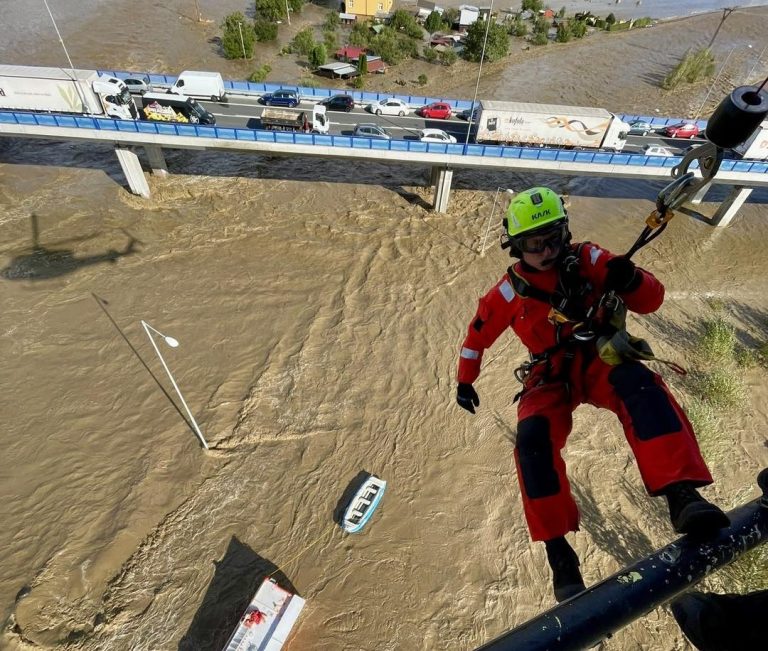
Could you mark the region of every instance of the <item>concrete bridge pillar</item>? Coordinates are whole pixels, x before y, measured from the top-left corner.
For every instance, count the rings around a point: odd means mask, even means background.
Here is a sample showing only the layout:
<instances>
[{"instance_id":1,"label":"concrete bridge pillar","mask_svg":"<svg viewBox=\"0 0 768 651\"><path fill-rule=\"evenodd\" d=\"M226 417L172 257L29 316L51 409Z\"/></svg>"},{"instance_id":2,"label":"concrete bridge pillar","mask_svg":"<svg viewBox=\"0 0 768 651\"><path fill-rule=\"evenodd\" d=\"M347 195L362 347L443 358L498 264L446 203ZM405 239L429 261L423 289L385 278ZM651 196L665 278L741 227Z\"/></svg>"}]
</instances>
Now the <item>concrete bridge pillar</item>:
<instances>
[{"instance_id":1,"label":"concrete bridge pillar","mask_svg":"<svg viewBox=\"0 0 768 651\"><path fill-rule=\"evenodd\" d=\"M150 189L137 155L132 149L125 148L118 145L114 148L124 174L128 182L131 192L146 198L150 198Z\"/></svg>"},{"instance_id":2,"label":"concrete bridge pillar","mask_svg":"<svg viewBox=\"0 0 768 651\"><path fill-rule=\"evenodd\" d=\"M162 148L157 145L145 145L144 147L148 157L148 161L153 174L158 176L165 177L168 173L167 166Z\"/></svg>"},{"instance_id":3,"label":"concrete bridge pillar","mask_svg":"<svg viewBox=\"0 0 768 651\"><path fill-rule=\"evenodd\" d=\"M435 196L433 206L433 210L439 213L443 213L447 212L453 173L453 169L438 167L436 166L432 168L432 178L435 179Z\"/></svg>"},{"instance_id":4,"label":"concrete bridge pillar","mask_svg":"<svg viewBox=\"0 0 768 651\"><path fill-rule=\"evenodd\" d=\"M725 201L720 205L710 221L711 224L716 227L723 227L729 224L740 208L751 193L753 189L742 186L734 186Z\"/></svg>"}]
</instances>

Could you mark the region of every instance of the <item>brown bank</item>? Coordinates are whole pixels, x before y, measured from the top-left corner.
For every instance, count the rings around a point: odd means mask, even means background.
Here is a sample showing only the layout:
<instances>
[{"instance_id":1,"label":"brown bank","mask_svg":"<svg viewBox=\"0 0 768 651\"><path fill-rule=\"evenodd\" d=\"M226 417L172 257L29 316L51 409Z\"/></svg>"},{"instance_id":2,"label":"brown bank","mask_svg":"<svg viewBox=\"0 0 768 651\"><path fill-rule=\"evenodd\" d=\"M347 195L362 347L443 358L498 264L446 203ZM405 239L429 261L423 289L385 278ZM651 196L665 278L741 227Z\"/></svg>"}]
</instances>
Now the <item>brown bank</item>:
<instances>
[{"instance_id":1,"label":"brown bank","mask_svg":"<svg viewBox=\"0 0 768 651\"><path fill-rule=\"evenodd\" d=\"M515 428L512 369L524 354L510 336L498 342L478 384L483 410L472 419L453 405L456 354L478 296L499 276L509 260L494 246L479 254L495 188L545 182L570 195L574 234L620 252L631 244L652 204L653 186L510 175L458 177L448 215L433 215L421 205L429 197L408 168L371 166L368 185L339 181L346 169L313 162L183 152L170 155L171 177L152 180L150 202L126 194L113 153L107 150L0 140L2 351L6 371L0 379L3 432L0 593L7 648L139 649L214 648L223 643L261 575L276 571L308 601L290 649L324 650L472 648L552 605L544 552L527 539L511 457ZM632 330L654 342L659 355L698 369L694 344L716 298L746 344L765 343L768 305L764 284L765 205L749 203L732 226L720 233L682 216L637 259L667 284L667 302L657 314L634 320ZM652 79L715 24L711 15L628 34L521 54L516 62L489 66L479 95L511 99L534 87L525 98L668 114L703 101L706 90L668 96L657 90ZM578 411L566 458L582 512L582 530L574 539L589 584L672 538L661 502L647 497L617 423L608 415L584 406ZM726 452L712 457L716 484L706 496L729 508L757 494L752 479L768 460L766 371L758 365L743 371L747 403L721 417ZM245 76L216 57L205 28L180 19L173 10L139 12L149 35L169 34L177 51L147 46L122 59L90 36L100 20L106 28L139 8L108 9L82 33L80 65L180 70L186 67L217 69L234 78ZM390 482L383 503L363 534L345 536L332 518L348 482L364 469ZM206 454L159 386L173 392L138 322L141 318L182 343L163 352L212 449ZM662 608L613 637L606 649L685 649L671 616ZM756 38L764 13L753 19L727 22L720 34L723 46ZM457 73L445 96L469 96L470 79ZM685 403L693 385L666 376ZM52 42L39 60L57 55Z\"/></svg>"}]
</instances>

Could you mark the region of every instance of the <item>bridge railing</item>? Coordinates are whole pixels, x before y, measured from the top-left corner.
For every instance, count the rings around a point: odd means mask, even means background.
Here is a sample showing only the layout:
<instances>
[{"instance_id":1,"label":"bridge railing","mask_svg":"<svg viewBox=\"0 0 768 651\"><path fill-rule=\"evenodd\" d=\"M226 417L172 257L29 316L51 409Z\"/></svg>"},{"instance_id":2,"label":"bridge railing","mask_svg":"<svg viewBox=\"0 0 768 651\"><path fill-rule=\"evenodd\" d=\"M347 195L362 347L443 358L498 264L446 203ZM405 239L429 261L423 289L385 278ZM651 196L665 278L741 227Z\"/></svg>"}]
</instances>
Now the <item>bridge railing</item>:
<instances>
[{"instance_id":1,"label":"bridge railing","mask_svg":"<svg viewBox=\"0 0 768 651\"><path fill-rule=\"evenodd\" d=\"M381 140L341 135L325 135L173 123L51 114L42 114L22 112L0 112L0 123L72 128L127 133L133 133L206 138L291 145L307 145L388 151L445 154L491 158L501 158L632 166L670 168L678 164L682 156L647 156L643 154L502 146L495 145L426 143L418 140ZM720 170L750 173L768 173L768 161L738 160L723 160ZM692 168L697 168L697 161L693 162Z\"/></svg>"}]
</instances>

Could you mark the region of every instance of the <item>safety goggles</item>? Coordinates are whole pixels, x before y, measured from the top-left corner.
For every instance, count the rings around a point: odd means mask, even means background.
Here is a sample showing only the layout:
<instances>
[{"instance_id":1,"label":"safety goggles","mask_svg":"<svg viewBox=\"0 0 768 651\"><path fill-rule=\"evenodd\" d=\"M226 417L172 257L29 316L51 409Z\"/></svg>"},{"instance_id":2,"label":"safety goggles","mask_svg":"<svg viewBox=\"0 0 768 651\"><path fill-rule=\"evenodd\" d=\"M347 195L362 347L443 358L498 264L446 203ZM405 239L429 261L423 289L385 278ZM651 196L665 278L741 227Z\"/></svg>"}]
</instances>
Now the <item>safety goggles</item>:
<instances>
[{"instance_id":1,"label":"safety goggles","mask_svg":"<svg viewBox=\"0 0 768 651\"><path fill-rule=\"evenodd\" d=\"M542 233L527 236L522 235L515 238L515 243L522 252L531 253L543 253L547 248L554 250L562 247L567 237L568 229L566 224L562 224Z\"/></svg>"}]
</instances>

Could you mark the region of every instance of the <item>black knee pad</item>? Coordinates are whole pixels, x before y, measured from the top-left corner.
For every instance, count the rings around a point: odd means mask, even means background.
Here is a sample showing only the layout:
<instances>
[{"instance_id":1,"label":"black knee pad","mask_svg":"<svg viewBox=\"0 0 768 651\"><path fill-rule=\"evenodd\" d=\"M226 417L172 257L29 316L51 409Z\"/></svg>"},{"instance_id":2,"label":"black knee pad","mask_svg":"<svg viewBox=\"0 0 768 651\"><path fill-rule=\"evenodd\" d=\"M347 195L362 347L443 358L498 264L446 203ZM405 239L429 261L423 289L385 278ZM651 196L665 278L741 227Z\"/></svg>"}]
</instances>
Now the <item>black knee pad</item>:
<instances>
[{"instance_id":1,"label":"black knee pad","mask_svg":"<svg viewBox=\"0 0 768 651\"><path fill-rule=\"evenodd\" d=\"M548 497L557 494L560 490L559 478L553 464L553 455L549 419L541 415L536 415L525 418L518 423L518 427L516 445L522 478L526 493L530 499Z\"/></svg>"},{"instance_id":2,"label":"black knee pad","mask_svg":"<svg viewBox=\"0 0 768 651\"><path fill-rule=\"evenodd\" d=\"M616 366L609 374L608 379L628 411L638 440L648 440L680 431L682 424L666 392L656 384L653 374L648 368L639 363L623 363Z\"/></svg>"}]
</instances>

